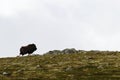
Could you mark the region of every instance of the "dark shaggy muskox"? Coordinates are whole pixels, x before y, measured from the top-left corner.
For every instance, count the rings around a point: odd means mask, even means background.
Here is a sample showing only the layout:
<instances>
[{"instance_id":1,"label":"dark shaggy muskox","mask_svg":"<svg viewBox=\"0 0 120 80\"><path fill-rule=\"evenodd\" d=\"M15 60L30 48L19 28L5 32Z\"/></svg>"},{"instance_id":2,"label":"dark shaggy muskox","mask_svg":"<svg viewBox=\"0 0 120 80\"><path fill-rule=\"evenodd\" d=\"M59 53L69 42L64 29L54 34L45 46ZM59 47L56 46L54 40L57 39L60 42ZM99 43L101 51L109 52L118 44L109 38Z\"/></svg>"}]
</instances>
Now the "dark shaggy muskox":
<instances>
[{"instance_id":1,"label":"dark shaggy muskox","mask_svg":"<svg viewBox=\"0 0 120 80\"><path fill-rule=\"evenodd\" d=\"M26 54L31 54L35 51L37 50L36 45L34 44L30 44L26 46L22 46L20 49L20 55L22 55L22 56Z\"/></svg>"}]
</instances>

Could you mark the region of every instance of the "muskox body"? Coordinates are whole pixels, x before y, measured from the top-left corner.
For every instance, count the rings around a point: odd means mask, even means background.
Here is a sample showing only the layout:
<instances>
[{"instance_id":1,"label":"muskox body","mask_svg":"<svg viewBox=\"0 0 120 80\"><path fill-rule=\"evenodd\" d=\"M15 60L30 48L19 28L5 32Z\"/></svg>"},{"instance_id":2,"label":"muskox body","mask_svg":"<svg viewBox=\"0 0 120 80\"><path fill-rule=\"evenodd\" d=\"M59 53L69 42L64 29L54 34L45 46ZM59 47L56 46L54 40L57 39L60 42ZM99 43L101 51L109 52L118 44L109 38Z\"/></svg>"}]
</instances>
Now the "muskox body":
<instances>
[{"instance_id":1,"label":"muskox body","mask_svg":"<svg viewBox=\"0 0 120 80\"><path fill-rule=\"evenodd\" d=\"M34 44L30 44L26 46L22 46L20 49L20 55L22 55L22 56L26 54L31 54L35 51L37 50L36 45Z\"/></svg>"}]
</instances>

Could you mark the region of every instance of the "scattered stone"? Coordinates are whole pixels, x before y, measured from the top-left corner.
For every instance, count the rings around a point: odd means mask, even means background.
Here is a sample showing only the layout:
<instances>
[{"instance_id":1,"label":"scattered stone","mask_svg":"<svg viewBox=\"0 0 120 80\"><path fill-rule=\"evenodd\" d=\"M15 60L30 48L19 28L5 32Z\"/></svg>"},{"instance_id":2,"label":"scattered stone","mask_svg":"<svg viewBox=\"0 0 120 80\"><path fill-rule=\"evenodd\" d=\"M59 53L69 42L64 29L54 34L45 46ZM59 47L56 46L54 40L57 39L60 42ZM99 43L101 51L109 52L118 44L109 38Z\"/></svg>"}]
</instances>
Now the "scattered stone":
<instances>
[{"instance_id":1,"label":"scattered stone","mask_svg":"<svg viewBox=\"0 0 120 80\"><path fill-rule=\"evenodd\" d=\"M55 57L55 56L51 56L50 59L56 58Z\"/></svg>"},{"instance_id":2,"label":"scattered stone","mask_svg":"<svg viewBox=\"0 0 120 80\"><path fill-rule=\"evenodd\" d=\"M3 72L3 75L7 75L8 73L7 72Z\"/></svg>"},{"instance_id":3,"label":"scattered stone","mask_svg":"<svg viewBox=\"0 0 120 80\"><path fill-rule=\"evenodd\" d=\"M37 65L36 68L40 68L40 65Z\"/></svg>"},{"instance_id":4,"label":"scattered stone","mask_svg":"<svg viewBox=\"0 0 120 80\"><path fill-rule=\"evenodd\" d=\"M72 66L68 66L65 70L66 71L71 71L72 70Z\"/></svg>"},{"instance_id":5,"label":"scattered stone","mask_svg":"<svg viewBox=\"0 0 120 80\"><path fill-rule=\"evenodd\" d=\"M101 69L103 69L103 67L104 66L100 65L96 68Z\"/></svg>"},{"instance_id":6,"label":"scattered stone","mask_svg":"<svg viewBox=\"0 0 120 80\"><path fill-rule=\"evenodd\" d=\"M18 73L22 72L26 70L27 69L23 68L17 71Z\"/></svg>"},{"instance_id":7,"label":"scattered stone","mask_svg":"<svg viewBox=\"0 0 120 80\"><path fill-rule=\"evenodd\" d=\"M9 76L11 74L7 72L3 72L2 74L6 76Z\"/></svg>"}]
</instances>

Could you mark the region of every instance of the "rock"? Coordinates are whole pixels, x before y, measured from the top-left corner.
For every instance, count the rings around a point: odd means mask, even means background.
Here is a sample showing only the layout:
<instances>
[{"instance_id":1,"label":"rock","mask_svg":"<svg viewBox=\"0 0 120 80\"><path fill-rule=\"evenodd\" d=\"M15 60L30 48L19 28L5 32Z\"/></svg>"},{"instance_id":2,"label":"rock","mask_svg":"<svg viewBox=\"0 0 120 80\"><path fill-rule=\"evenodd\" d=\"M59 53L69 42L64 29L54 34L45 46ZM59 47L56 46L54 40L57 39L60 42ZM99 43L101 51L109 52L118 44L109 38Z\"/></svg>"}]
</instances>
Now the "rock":
<instances>
[{"instance_id":1,"label":"rock","mask_svg":"<svg viewBox=\"0 0 120 80\"><path fill-rule=\"evenodd\" d=\"M78 53L78 51L74 48L69 48L71 49L67 48L61 51L62 50L55 50L47 52L46 54L60 54L65 53L63 54L74 53Z\"/></svg>"},{"instance_id":2,"label":"rock","mask_svg":"<svg viewBox=\"0 0 120 80\"><path fill-rule=\"evenodd\" d=\"M78 53L88 53L86 51L82 50L78 50Z\"/></svg>"},{"instance_id":3,"label":"rock","mask_svg":"<svg viewBox=\"0 0 120 80\"><path fill-rule=\"evenodd\" d=\"M3 72L2 74L6 76L9 76L11 74L7 72Z\"/></svg>"},{"instance_id":4,"label":"rock","mask_svg":"<svg viewBox=\"0 0 120 80\"><path fill-rule=\"evenodd\" d=\"M7 75L8 73L7 72L3 72L3 75Z\"/></svg>"},{"instance_id":5,"label":"rock","mask_svg":"<svg viewBox=\"0 0 120 80\"><path fill-rule=\"evenodd\" d=\"M73 67L69 66L64 70L67 71L71 71L73 69L71 68Z\"/></svg>"},{"instance_id":6,"label":"rock","mask_svg":"<svg viewBox=\"0 0 120 80\"><path fill-rule=\"evenodd\" d=\"M65 54L72 53L77 53L78 51L77 50L73 48L69 49L67 49L69 48L65 49L61 52Z\"/></svg>"},{"instance_id":7,"label":"rock","mask_svg":"<svg viewBox=\"0 0 120 80\"><path fill-rule=\"evenodd\" d=\"M40 68L40 65L37 65L36 68Z\"/></svg>"},{"instance_id":8,"label":"rock","mask_svg":"<svg viewBox=\"0 0 120 80\"><path fill-rule=\"evenodd\" d=\"M101 69L103 69L103 67L104 66L100 65L96 68Z\"/></svg>"},{"instance_id":9,"label":"rock","mask_svg":"<svg viewBox=\"0 0 120 80\"><path fill-rule=\"evenodd\" d=\"M27 69L23 68L17 71L18 73L22 72L26 70Z\"/></svg>"},{"instance_id":10,"label":"rock","mask_svg":"<svg viewBox=\"0 0 120 80\"><path fill-rule=\"evenodd\" d=\"M54 51L50 51L45 54L60 54L62 52L59 50L52 50Z\"/></svg>"}]
</instances>

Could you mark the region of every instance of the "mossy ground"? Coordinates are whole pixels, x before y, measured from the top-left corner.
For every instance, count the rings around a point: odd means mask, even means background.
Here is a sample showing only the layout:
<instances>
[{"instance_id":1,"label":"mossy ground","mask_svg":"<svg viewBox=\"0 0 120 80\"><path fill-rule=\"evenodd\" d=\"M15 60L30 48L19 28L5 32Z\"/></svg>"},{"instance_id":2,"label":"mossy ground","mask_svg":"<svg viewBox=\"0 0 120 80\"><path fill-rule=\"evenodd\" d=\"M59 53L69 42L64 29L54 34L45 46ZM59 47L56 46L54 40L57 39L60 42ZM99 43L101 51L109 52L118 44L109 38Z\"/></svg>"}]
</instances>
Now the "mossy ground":
<instances>
[{"instance_id":1,"label":"mossy ground","mask_svg":"<svg viewBox=\"0 0 120 80\"><path fill-rule=\"evenodd\" d=\"M54 54L36 55L22 57L6 58L0 58L0 80L120 80L120 53L118 52L100 51L84 51L80 52L71 54Z\"/></svg>"}]
</instances>

